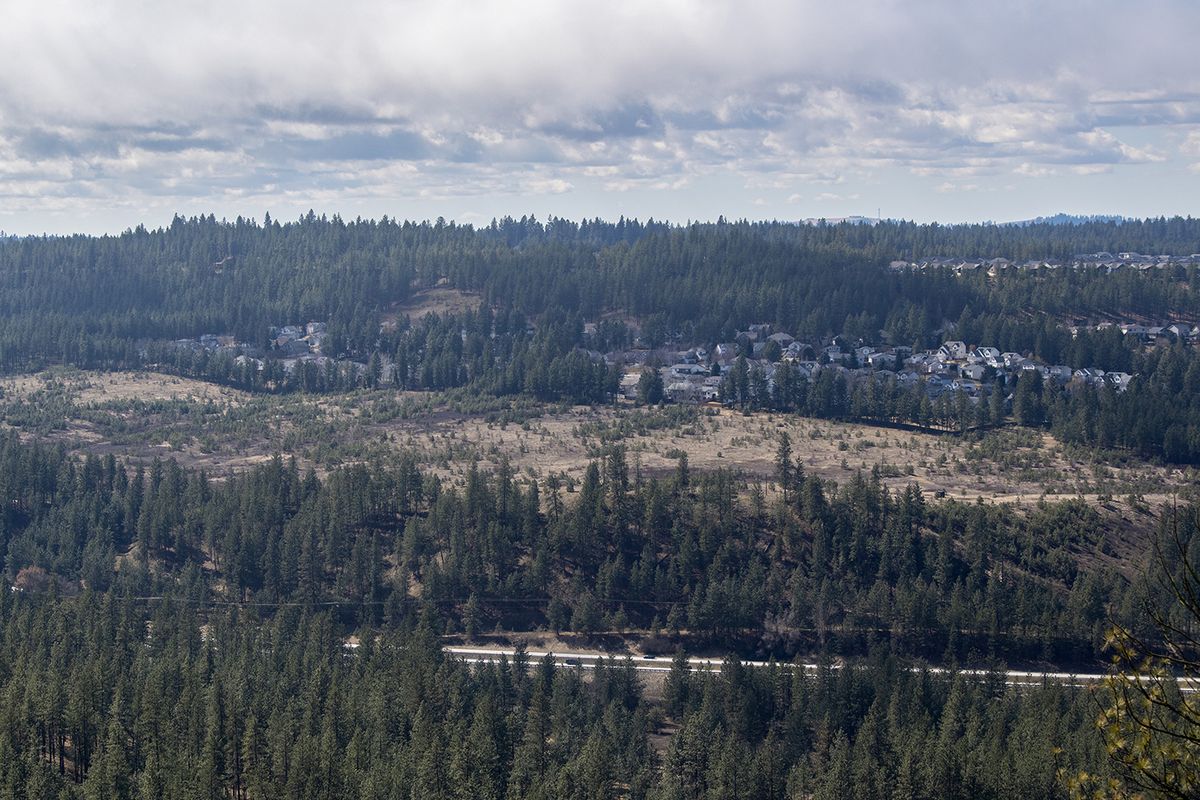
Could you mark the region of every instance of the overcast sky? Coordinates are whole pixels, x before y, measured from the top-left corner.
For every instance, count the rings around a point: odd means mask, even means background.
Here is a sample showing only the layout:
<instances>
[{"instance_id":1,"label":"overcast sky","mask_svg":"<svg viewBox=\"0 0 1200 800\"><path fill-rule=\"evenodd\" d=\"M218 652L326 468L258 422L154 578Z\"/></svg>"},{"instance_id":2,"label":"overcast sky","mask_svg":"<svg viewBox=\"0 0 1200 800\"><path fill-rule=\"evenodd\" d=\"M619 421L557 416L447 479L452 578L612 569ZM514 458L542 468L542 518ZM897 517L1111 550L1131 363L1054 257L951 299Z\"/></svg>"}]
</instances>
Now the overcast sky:
<instances>
[{"instance_id":1,"label":"overcast sky","mask_svg":"<svg viewBox=\"0 0 1200 800\"><path fill-rule=\"evenodd\" d=\"M137 224L166 225L173 213L292 218L303 212L483 222L505 214L691 219L836 217L855 214L942 221L1009 220L1054 213L1200 214L1200 3L1195 0L1054 0L991 2L916 0L687 2L680 0L545 2L230 0L5 0L0 35L0 229L12 233L117 231Z\"/></svg>"}]
</instances>

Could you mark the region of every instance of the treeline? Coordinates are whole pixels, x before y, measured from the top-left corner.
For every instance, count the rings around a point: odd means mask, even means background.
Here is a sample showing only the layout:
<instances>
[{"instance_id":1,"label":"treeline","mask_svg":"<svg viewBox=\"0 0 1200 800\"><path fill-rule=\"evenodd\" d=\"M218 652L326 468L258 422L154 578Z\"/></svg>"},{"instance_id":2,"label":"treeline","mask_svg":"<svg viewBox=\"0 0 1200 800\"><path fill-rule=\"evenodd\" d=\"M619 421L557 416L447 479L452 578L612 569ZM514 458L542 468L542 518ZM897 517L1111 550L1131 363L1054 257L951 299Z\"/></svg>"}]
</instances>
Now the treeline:
<instances>
[{"instance_id":1,"label":"treeline","mask_svg":"<svg viewBox=\"0 0 1200 800\"><path fill-rule=\"evenodd\" d=\"M689 341L724 341L750 322L769 322L803 339L891 330L900 343L929 339L947 320L957 320L968 307L976 314L1084 315L1138 313L1164 317L1193 310L1198 278L1194 268L1107 275L1066 270L959 278L946 272L898 273L886 268L891 259L931 255L1042 257L1098 248L1188 253L1200 250L1200 222L1188 219L1016 227L915 225L910 223L820 226L739 222L670 226L658 223L507 219L479 229L451 224L329 219L310 214L295 222L178 218L161 230L135 229L119 236L31 237L0 242L0 366L10 371L58 361L87 366L129 366L144 343L222 332L264 348L270 327L316 319L329 323L331 355L367 359L379 346L381 316L419 290L441 283L482 294L484 303L506 315L516 313L538 324L548 311L593 320L610 310L639 318L651 343L677 332Z\"/></svg>"},{"instance_id":2,"label":"treeline","mask_svg":"<svg viewBox=\"0 0 1200 800\"><path fill-rule=\"evenodd\" d=\"M1002 507L948 501L928 506L917 488L889 491L876 476L856 475L839 487L806 475L790 456L779 456L782 495L778 502L727 472L692 475L683 460L673 477L647 477L631 469L619 447L589 467L580 484L520 479L505 466L493 477L471 470L461 491L420 472L411 460L342 468L322 481L278 459L221 482L162 460L130 471L111 458L74 461L59 450L22 444L11 434L0 444L0 486L8 499L0 521L6 576L17 588L64 593L86 589L141 596L181 588L194 600L294 604L311 609L337 601L349 620L374 626L404 618L418 600L432 605L446 630L474 634L482 629L545 627L582 633L636 628L759 654L807 652L862 653L884 640L898 651L932 658L986 656L1084 664L1097 657L1109 613L1128 619L1146 588L1105 569L1080 565L1106 551L1097 514L1080 501L1045 503L1026 516Z\"/></svg>"},{"instance_id":3,"label":"treeline","mask_svg":"<svg viewBox=\"0 0 1200 800\"><path fill-rule=\"evenodd\" d=\"M402 626L377 634L364 631L362 647L350 652L332 617L282 609L266 620L238 611L207 610L180 597L150 604L91 594L68 600L26 599L3 593L0 610L0 793L20 799L163 800L170 798L514 798L599 798L626 786L644 798L654 765L647 741L647 714L633 670L615 664L584 681L577 672L527 662L475 669L445 658L428 626Z\"/></svg>"},{"instance_id":4,"label":"treeline","mask_svg":"<svg viewBox=\"0 0 1200 800\"><path fill-rule=\"evenodd\" d=\"M749 669L731 660L718 678L689 674L675 666L665 686L665 707L682 722L662 763L660 798L740 797L890 800L927 798L1066 798L1066 778L1084 769L1100 778L1106 774L1105 754L1093 727L1094 701L1083 691L1051 687L1016 693L1006 690L1001 672L979 678L937 676L904 669L893 660L878 654L866 668L817 671L809 674L779 668Z\"/></svg>"},{"instance_id":5,"label":"treeline","mask_svg":"<svg viewBox=\"0 0 1200 800\"><path fill-rule=\"evenodd\" d=\"M403 320L393 329L379 333L363 362L329 358L297 361L288 370L280 358L244 359L231 352L183 348L169 342L148 344L128 363L254 391L285 392L289 391L326 392L390 386L401 389L442 390L468 386L477 391L498 396L525 394L540 400L598 404L612 401L619 387L620 372L598 356L581 349L583 322L577 315L547 315L533 331L520 314L495 314L486 308L450 315L429 314L416 321Z\"/></svg>"}]
</instances>

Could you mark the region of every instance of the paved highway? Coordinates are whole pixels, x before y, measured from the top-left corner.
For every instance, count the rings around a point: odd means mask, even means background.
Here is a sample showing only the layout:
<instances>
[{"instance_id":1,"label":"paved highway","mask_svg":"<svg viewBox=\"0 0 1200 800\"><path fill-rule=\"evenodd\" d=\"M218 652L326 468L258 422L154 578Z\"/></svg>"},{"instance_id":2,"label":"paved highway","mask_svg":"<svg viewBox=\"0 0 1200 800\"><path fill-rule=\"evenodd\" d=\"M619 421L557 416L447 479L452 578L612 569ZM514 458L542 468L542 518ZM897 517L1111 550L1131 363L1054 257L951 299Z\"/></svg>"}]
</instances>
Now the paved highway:
<instances>
[{"instance_id":1,"label":"paved highway","mask_svg":"<svg viewBox=\"0 0 1200 800\"><path fill-rule=\"evenodd\" d=\"M1040 672L1036 671L1009 670L1004 673L1009 685L1032 685L1050 682L1072 686L1083 686L1099 683L1108 676L1102 673ZM594 653L581 653L557 651L526 651L525 655L531 660L540 660L549 654L557 665L593 670L601 659L621 659L625 656L619 654L611 656ZM443 650L460 658L467 663L482 663L498 661L503 657L511 660L516 652L510 649L446 646ZM632 656L635 670L650 672L670 672L672 656ZM700 672L720 672L723 660L703 657L689 657L688 662L690 670ZM792 663L775 662L779 667L815 670L819 665L815 663ZM742 665L751 668L767 667L771 662L755 661L741 661ZM960 669L960 673L972 675L990 674L987 670ZM950 673L949 669L929 666L928 671L934 674ZM1196 691L1195 682L1189 681L1188 691Z\"/></svg>"}]
</instances>

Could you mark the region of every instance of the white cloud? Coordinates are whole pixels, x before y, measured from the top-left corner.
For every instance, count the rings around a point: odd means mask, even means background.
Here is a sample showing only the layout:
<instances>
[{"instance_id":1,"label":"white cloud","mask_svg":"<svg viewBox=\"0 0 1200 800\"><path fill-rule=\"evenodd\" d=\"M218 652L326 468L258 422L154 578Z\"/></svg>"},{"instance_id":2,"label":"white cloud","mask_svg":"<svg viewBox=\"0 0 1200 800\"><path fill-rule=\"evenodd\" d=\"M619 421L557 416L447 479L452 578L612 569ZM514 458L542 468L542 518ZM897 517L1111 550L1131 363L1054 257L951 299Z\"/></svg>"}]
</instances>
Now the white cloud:
<instances>
[{"instance_id":1,"label":"white cloud","mask_svg":"<svg viewBox=\"0 0 1200 800\"><path fill-rule=\"evenodd\" d=\"M1187 156L1200 157L1200 129L1190 130L1180 146L1180 152Z\"/></svg>"},{"instance_id":2,"label":"white cloud","mask_svg":"<svg viewBox=\"0 0 1200 800\"><path fill-rule=\"evenodd\" d=\"M528 181L527 185L528 191L535 194L560 194L568 192L573 189L573 185L565 180L557 179L536 179Z\"/></svg>"},{"instance_id":3,"label":"white cloud","mask_svg":"<svg viewBox=\"0 0 1200 800\"><path fill-rule=\"evenodd\" d=\"M1007 4L880 0L832 6L813 0L551 2L547 0L412 2L348 0L335 8L316 0L186 0L168 5L122 0L8 0L0 33L0 173L13 183L0 189L0 212L66 197L102 204L105 197L195 200L297 194L327 198L545 193L679 189L712 175L736 175L754 198L763 186L789 193L808 184L867 180L889 168L959 186L1009 174L1053 178L1200 157L1200 131L1164 149L1129 131L1200 124L1200 79L1191 54L1200 8L1193 0L1095 0L1083 8L1072 0L1016 0ZM1128 53L1129 42L1154 42L1128 58L1097 58L1098 53Z\"/></svg>"},{"instance_id":4,"label":"white cloud","mask_svg":"<svg viewBox=\"0 0 1200 800\"><path fill-rule=\"evenodd\" d=\"M1017 166L1013 171L1018 174L1028 177L1046 177L1058 174L1056 169L1051 167L1033 164L1028 162L1024 162Z\"/></svg>"},{"instance_id":5,"label":"white cloud","mask_svg":"<svg viewBox=\"0 0 1200 800\"><path fill-rule=\"evenodd\" d=\"M934 190L940 193L969 192L974 192L980 189L979 184L969 183L955 183L947 181L938 185Z\"/></svg>"}]
</instances>

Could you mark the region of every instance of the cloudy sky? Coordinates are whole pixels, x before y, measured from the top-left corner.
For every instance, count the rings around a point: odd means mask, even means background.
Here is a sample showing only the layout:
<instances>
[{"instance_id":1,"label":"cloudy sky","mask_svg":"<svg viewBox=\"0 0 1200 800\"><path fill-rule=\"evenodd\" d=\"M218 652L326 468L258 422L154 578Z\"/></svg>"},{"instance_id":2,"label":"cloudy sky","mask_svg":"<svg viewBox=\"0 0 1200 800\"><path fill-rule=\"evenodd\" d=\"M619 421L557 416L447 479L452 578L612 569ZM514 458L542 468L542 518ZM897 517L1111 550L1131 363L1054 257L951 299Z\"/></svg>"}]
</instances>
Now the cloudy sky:
<instances>
[{"instance_id":1,"label":"cloudy sky","mask_svg":"<svg viewBox=\"0 0 1200 800\"><path fill-rule=\"evenodd\" d=\"M0 37L0 229L12 233L119 230L136 224L165 225L175 212L291 218L303 212L484 222L497 215L650 216L678 221L727 217L794 219L862 214L944 221L1017 219L1052 213L1200 214L1200 4L1194 0L1009 0L1003 3L930 0L739 2L648 0L600 2L311 0L5 0Z\"/></svg>"}]
</instances>

